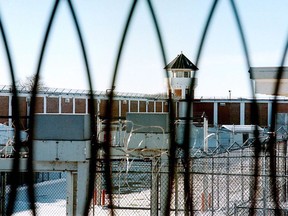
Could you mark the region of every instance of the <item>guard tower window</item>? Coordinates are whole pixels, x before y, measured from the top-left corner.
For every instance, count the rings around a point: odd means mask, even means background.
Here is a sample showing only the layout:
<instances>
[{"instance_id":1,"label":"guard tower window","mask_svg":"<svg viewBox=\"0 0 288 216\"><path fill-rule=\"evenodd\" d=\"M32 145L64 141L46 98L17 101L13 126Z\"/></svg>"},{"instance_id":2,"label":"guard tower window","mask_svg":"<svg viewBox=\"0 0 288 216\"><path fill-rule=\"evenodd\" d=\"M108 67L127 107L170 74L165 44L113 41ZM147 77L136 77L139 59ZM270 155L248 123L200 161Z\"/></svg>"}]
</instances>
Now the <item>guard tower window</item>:
<instances>
[{"instance_id":1,"label":"guard tower window","mask_svg":"<svg viewBox=\"0 0 288 216\"><path fill-rule=\"evenodd\" d=\"M189 78L190 76L190 72L184 72L184 76L185 78Z\"/></svg>"},{"instance_id":2,"label":"guard tower window","mask_svg":"<svg viewBox=\"0 0 288 216\"><path fill-rule=\"evenodd\" d=\"M176 75L177 78L183 78L184 76L184 72L177 72Z\"/></svg>"},{"instance_id":3,"label":"guard tower window","mask_svg":"<svg viewBox=\"0 0 288 216\"><path fill-rule=\"evenodd\" d=\"M190 78L190 72L188 71L184 71L186 72L180 71L182 72L178 72L174 73L174 77L179 78L184 78L182 77L186 78Z\"/></svg>"}]
</instances>

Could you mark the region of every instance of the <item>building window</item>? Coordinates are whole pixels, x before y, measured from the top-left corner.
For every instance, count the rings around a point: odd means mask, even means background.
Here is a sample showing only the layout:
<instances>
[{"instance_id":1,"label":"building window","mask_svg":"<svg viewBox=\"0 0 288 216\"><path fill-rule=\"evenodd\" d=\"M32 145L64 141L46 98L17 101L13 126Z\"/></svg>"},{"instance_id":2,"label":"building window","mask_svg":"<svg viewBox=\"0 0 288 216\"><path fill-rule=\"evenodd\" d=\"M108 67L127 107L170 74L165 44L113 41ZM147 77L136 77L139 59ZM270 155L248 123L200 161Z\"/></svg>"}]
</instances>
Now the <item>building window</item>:
<instances>
[{"instance_id":1,"label":"building window","mask_svg":"<svg viewBox=\"0 0 288 216\"><path fill-rule=\"evenodd\" d=\"M183 72L177 72L176 75L177 78L182 78L184 76Z\"/></svg>"},{"instance_id":2,"label":"building window","mask_svg":"<svg viewBox=\"0 0 288 216\"><path fill-rule=\"evenodd\" d=\"M179 78L184 78L182 77L186 78L190 78L190 71L184 71L186 72L180 71L182 72L176 72L174 73L174 77Z\"/></svg>"},{"instance_id":3,"label":"building window","mask_svg":"<svg viewBox=\"0 0 288 216\"><path fill-rule=\"evenodd\" d=\"M190 76L190 72L184 72L184 76L185 78L189 78Z\"/></svg>"}]
</instances>

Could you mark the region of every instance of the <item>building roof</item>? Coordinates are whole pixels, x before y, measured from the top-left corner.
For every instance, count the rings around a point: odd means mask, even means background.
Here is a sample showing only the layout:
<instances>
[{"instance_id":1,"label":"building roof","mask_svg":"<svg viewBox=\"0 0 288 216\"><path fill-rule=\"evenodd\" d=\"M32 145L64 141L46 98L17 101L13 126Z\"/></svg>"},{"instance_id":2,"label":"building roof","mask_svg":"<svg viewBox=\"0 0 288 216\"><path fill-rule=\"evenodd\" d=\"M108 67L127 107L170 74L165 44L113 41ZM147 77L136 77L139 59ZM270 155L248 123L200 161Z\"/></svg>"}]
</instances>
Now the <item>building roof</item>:
<instances>
[{"instance_id":1,"label":"building roof","mask_svg":"<svg viewBox=\"0 0 288 216\"><path fill-rule=\"evenodd\" d=\"M248 72L250 73L250 79L277 79L277 74L282 68L282 75L281 79L288 79L288 67L286 66L282 67L250 67Z\"/></svg>"},{"instance_id":2,"label":"building roof","mask_svg":"<svg viewBox=\"0 0 288 216\"><path fill-rule=\"evenodd\" d=\"M180 55L179 55L167 65L166 65L164 69L169 70L186 69L192 70L194 71L199 70L185 55L181 53Z\"/></svg>"}]
</instances>

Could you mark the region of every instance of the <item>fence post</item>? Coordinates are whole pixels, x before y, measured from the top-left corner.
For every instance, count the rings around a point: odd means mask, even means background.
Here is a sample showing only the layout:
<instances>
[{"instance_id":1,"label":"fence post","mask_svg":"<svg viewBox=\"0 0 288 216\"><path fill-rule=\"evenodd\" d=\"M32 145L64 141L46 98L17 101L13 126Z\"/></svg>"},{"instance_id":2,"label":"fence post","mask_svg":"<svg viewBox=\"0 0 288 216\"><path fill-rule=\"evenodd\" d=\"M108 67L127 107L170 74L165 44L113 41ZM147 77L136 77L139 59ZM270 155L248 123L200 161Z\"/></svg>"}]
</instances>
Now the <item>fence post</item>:
<instances>
[{"instance_id":1,"label":"fence post","mask_svg":"<svg viewBox=\"0 0 288 216\"><path fill-rule=\"evenodd\" d=\"M95 185L94 189L95 191L94 195L95 193L94 200L94 205L101 205L101 199L102 183L102 176L103 174L101 170L102 170L101 160L100 162L100 160L96 162L96 172Z\"/></svg>"},{"instance_id":2,"label":"fence post","mask_svg":"<svg viewBox=\"0 0 288 216\"><path fill-rule=\"evenodd\" d=\"M229 215L229 211L230 207L229 205L230 199L230 174L229 176L230 172L230 154L229 151L226 155L227 159L226 170L226 186L227 184L226 193L226 199L227 211L227 215Z\"/></svg>"},{"instance_id":3,"label":"fence post","mask_svg":"<svg viewBox=\"0 0 288 216\"><path fill-rule=\"evenodd\" d=\"M168 160L168 156L166 155L162 155L161 158L161 181L160 186L161 200L160 202L161 214L159 214L165 216L166 204L166 203L168 199L169 193L168 195L169 179L169 171Z\"/></svg>"},{"instance_id":4,"label":"fence post","mask_svg":"<svg viewBox=\"0 0 288 216\"><path fill-rule=\"evenodd\" d=\"M159 215L158 214L158 191L158 183L159 177L158 179L159 174L158 163L158 159L153 157L151 166L152 165L151 169L152 171L151 176L152 174L151 194L151 210L150 215L155 216Z\"/></svg>"},{"instance_id":5,"label":"fence post","mask_svg":"<svg viewBox=\"0 0 288 216\"><path fill-rule=\"evenodd\" d=\"M88 192L89 173L89 164L88 162L84 162L82 163L78 162L77 175L77 200L76 215L84 215L85 203L87 198ZM92 176L91 177L92 179Z\"/></svg>"},{"instance_id":6,"label":"fence post","mask_svg":"<svg viewBox=\"0 0 288 216\"><path fill-rule=\"evenodd\" d=\"M203 175L203 190L201 196L201 211L204 212L207 210L208 210L208 186L209 188L208 183L208 174L207 174ZM203 167L202 167L204 174L205 172L207 173L208 171L207 165L208 167L207 160L208 160L206 157L202 159L204 160Z\"/></svg>"},{"instance_id":7,"label":"fence post","mask_svg":"<svg viewBox=\"0 0 288 216\"><path fill-rule=\"evenodd\" d=\"M1 197L0 208L0 213L1 215L5 215L5 205L6 189L6 174L5 172L1 172L1 177L0 181L1 189L1 195L0 199Z\"/></svg>"},{"instance_id":8,"label":"fence post","mask_svg":"<svg viewBox=\"0 0 288 216\"><path fill-rule=\"evenodd\" d=\"M75 210L76 206L75 201L75 196L77 188L76 187L75 182L77 175L75 172L67 171L66 174L66 182L67 186L66 203L67 201L66 210L66 215L75 215Z\"/></svg>"}]
</instances>

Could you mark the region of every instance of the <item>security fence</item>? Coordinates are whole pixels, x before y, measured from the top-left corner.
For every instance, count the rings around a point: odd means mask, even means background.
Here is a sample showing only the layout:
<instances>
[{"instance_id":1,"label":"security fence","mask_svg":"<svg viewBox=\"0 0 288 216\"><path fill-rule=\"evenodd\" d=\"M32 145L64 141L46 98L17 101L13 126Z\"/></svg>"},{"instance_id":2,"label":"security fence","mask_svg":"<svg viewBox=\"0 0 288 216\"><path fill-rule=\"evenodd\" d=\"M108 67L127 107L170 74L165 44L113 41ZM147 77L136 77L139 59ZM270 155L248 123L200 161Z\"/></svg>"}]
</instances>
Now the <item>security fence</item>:
<instances>
[{"instance_id":1,"label":"security fence","mask_svg":"<svg viewBox=\"0 0 288 216\"><path fill-rule=\"evenodd\" d=\"M66 215L66 192L67 188L66 183L66 176L64 172L43 172L41 173L34 173L35 183L34 182L35 195L37 202L35 203L37 207L37 214L42 215ZM27 173L21 173L22 182L18 187L17 192L17 196L15 202L15 206L13 215L31 215L28 188L25 179L27 179ZM9 198L11 191L11 172L1 172L1 192L0 215L7 215L7 206Z\"/></svg>"},{"instance_id":2,"label":"security fence","mask_svg":"<svg viewBox=\"0 0 288 216\"><path fill-rule=\"evenodd\" d=\"M263 144L263 149L258 159L258 173L255 173L255 148L253 144L232 149L228 148L220 152L215 151L209 154L204 152L193 157L189 161L191 170L189 170L191 191L193 202L193 214L198 215L248 215L251 210L252 202L255 202L254 213L258 215L277 215L276 211L277 207L282 216L287 214L288 185L287 178L288 167L287 152L287 143L282 141L275 146L276 188L279 199L279 207L273 200L273 193L275 189L272 185L270 167L271 157L267 151L267 145ZM169 182L168 161L160 157L143 159L126 157L128 158L110 160L111 172L110 176L113 187L112 194L108 194L105 175L105 160L97 160L97 165L93 198L90 206L89 215L109 215L113 211L115 215L155 215L160 214L164 207L163 203ZM35 191L37 214L42 215L64 215L67 207L66 196L68 188L65 172L48 172L44 173L35 173L35 181L34 185ZM186 167L182 157L176 159L175 168L175 179L173 183L170 206L170 215L186 215L184 183ZM28 190L27 185L23 184L18 187L17 192L14 215L30 215ZM1 173L1 215L5 215L10 189L9 173ZM253 185L257 178L256 195ZM113 200L110 204L110 195Z\"/></svg>"},{"instance_id":3,"label":"security fence","mask_svg":"<svg viewBox=\"0 0 288 216\"><path fill-rule=\"evenodd\" d=\"M255 164L255 151L253 146L248 147L244 147L223 153L217 153L210 155L204 154L200 157L191 158L191 169L189 173L191 176L191 188L193 199L193 212L197 215L245 215L249 214L251 202L255 201L255 211L256 215L276 215L275 210L277 207L273 201L272 196L273 189L271 184L269 168L270 157L266 150L260 155L258 162L259 172L256 176L254 168ZM168 185L169 178L163 179L166 173L164 167L168 165L164 163L152 163L152 161L126 160L112 161L113 170L112 177L114 186L113 193L113 207L117 215L126 215L130 212L136 215L150 215L153 207L151 200L155 201L159 204L155 206L156 210L160 212L161 204L161 195ZM277 169L276 180L276 188L279 193L279 206L281 214L287 213L286 207L287 203L287 142L278 142L275 150L277 157L276 165ZM184 171L183 160L179 159L177 160L175 180L173 187L172 200L170 204L170 215L185 215L184 176ZM109 201L105 193L103 185L98 183L96 189L98 191L102 189L102 193L98 192L97 210L97 214L107 212L109 208ZM258 179L256 196L253 200L253 180ZM154 183L152 179L157 182L157 192L151 190Z\"/></svg>"},{"instance_id":4,"label":"security fence","mask_svg":"<svg viewBox=\"0 0 288 216\"><path fill-rule=\"evenodd\" d=\"M281 215L287 214L287 197L288 193L287 182L287 142L278 142L275 149L277 157L276 162L277 171L276 176L276 187L279 197L279 206L277 206L273 200L272 195L274 188L271 184L270 161L271 157L266 149L259 155L258 164L259 172L255 175L255 150L253 146L249 146L243 147L229 151L228 149L223 153L215 153L208 155L205 153L199 157L195 157L191 158L191 170L189 171L191 188L191 192L193 199L193 211L195 215L248 215L251 210L251 203L255 202L254 210L256 215L277 215L276 210L278 207ZM161 198L165 192L169 183L169 179L166 172L168 164L163 161L155 158L151 160L135 160L127 159L111 161L112 171L111 177L113 184L113 208L116 215L126 215L129 213L137 215L151 215L152 208L156 208L155 212L160 211L163 204ZM173 191L171 195L170 211L170 215L185 215L185 199L184 184L185 166L182 158L177 158L175 179L173 183ZM105 192L105 177L98 178L96 185L97 194L94 202L97 207L95 211L97 215L109 212L110 207L108 196ZM254 179L257 179L257 192L254 196L253 189ZM103 176L103 172L95 174ZM263 148L268 147L263 144ZM98 180L102 179L102 184Z\"/></svg>"}]
</instances>

